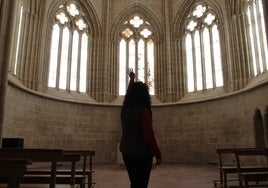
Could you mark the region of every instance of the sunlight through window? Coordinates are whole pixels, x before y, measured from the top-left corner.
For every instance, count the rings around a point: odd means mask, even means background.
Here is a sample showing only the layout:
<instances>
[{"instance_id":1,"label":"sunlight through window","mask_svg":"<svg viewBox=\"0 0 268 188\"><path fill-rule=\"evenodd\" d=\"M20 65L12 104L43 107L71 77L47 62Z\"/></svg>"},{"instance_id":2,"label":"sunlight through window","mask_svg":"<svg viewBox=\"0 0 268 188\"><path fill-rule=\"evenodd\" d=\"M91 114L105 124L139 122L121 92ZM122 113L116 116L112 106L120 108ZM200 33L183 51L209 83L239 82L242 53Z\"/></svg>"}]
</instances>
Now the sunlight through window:
<instances>
[{"instance_id":1,"label":"sunlight through window","mask_svg":"<svg viewBox=\"0 0 268 188\"><path fill-rule=\"evenodd\" d=\"M54 88L73 91L82 92L86 92L87 88L87 73L88 51L89 46L88 41L87 29L88 27L78 5L71 3L66 5L61 5L59 12L55 16L55 22L52 30L51 39L49 70L48 86Z\"/></svg>"},{"instance_id":2,"label":"sunlight through window","mask_svg":"<svg viewBox=\"0 0 268 188\"><path fill-rule=\"evenodd\" d=\"M150 90L150 94L154 95L154 49L153 32L149 23L145 21L138 16L135 16L125 22L124 23L125 27L121 33L121 39L119 44L120 48L119 54L119 67L120 65L119 72L120 70L119 79L119 95L124 95L129 82L129 79L127 74L128 68L132 68L136 75L136 80L144 82L148 84Z\"/></svg>"},{"instance_id":3,"label":"sunlight through window","mask_svg":"<svg viewBox=\"0 0 268 188\"><path fill-rule=\"evenodd\" d=\"M265 27L263 12L263 7L262 2L261 0L253 1L249 0L249 5L247 10L248 26L250 37L251 50L253 65L253 75L256 76L268 70L268 64L267 37Z\"/></svg>"},{"instance_id":4,"label":"sunlight through window","mask_svg":"<svg viewBox=\"0 0 268 188\"><path fill-rule=\"evenodd\" d=\"M56 87L57 68L58 57L59 41L59 35L60 29L57 23L53 26L52 39L51 41L53 41L51 47L50 52L50 61L48 85L50 87Z\"/></svg>"},{"instance_id":5,"label":"sunlight through window","mask_svg":"<svg viewBox=\"0 0 268 188\"><path fill-rule=\"evenodd\" d=\"M186 22L185 31L185 43L186 55L187 77L187 86L188 92L199 91L199 90L210 89L223 86L223 80L221 54L219 34L218 25L216 16L207 6L199 4L195 8L188 18Z\"/></svg>"},{"instance_id":6,"label":"sunlight through window","mask_svg":"<svg viewBox=\"0 0 268 188\"><path fill-rule=\"evenodd\" d=\"M19 50L21 42L21 30L22 24L23 10L23 6L20 7L19 22L18 29L17 38L16 53L15 57L15 61L13 73L15 75L17 75L18 57L19 59L18 55L19 57Z\"/></svg>"}]
</instances>

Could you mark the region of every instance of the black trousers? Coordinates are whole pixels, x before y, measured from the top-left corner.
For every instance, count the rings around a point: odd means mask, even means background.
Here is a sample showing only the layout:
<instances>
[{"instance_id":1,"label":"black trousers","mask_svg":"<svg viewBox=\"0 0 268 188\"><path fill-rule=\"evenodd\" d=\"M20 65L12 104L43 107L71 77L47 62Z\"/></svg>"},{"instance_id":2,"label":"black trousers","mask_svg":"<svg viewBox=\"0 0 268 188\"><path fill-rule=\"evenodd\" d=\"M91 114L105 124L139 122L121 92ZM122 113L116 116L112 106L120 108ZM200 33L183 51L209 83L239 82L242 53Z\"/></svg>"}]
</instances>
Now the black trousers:
<instances>
[{"instance_id":1,"label":"black trousers","mask_svg":"<svg viewBox=\"0 0 268 188\"><path fill-rule=\"evenodd\" d=\"M153 158L152 156L146 157L141 157L133 156L122 154L125 165L126 166L129 177L131 184L130 188L147 188L149 180L152 167Z\"/></svg>"}]
</instances>

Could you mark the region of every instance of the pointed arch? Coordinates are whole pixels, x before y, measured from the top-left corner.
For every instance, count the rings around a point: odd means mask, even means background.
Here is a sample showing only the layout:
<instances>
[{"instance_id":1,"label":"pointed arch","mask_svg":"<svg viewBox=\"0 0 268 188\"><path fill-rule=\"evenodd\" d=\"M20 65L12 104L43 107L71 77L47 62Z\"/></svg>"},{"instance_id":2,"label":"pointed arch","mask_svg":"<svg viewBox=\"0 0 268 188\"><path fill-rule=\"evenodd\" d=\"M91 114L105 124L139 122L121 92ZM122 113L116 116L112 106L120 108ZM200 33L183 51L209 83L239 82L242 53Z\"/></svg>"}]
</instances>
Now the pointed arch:
<instances>
[{"instance_id":1,"label":"pointed arch","mask_svg":"<svg viewBox=\"0 0 268 188\"><path fill-rule=\"evenodd\" d=\"M46 49L51 49L45 51L43 72L44 70L43 83L49 87L66 90L87 93L92 92L90 87L91 79L93 72L92 67L93 62L97 64L100 54L96 52L100 45L101 29L99 20L92 4L85 0L78 1L68 0L63 0L59 1L54 1L50 6L47 12L47 24ZM54 31L58 37L56 42L52 40ZM78 10L78 12L73 14L71 13L72 5L74 9ZM62 74L61 71L61 65L64 65ZM62 16L66 20L62 20L58 16ZM52 69L50 68L51 62L53 62L53 66ZM51 54L56 51L56 54L53 55ZM56 48L54 51L51 47ZM53 47L53 43L57 43ZM64 74L64 78L60 76ZM51 59L52 55L53 59Z\"/></svg>"},{"instance_id":2,"label":"pointed arch","mask_svg":"<svg viewBox=\"0 0 268 188\"><path fill-rule=\"evenodd\" d=\"M83 0L79 1L79 2L71 0L60 0L58 1L53 1L53 3L51 5L49 10L48 11L47 16L48 20L53 20L54 18L54 16L58 10L59 6L60 6L63 4L70 3L72 2L76 4L79 4L80 7L83 12L86 13L85 18L88 24L89 22L90 26L90 34L92 38L99 38L100 36L100 31L101 27L100 26L100 22L96 12L93 6L89 1Z\"/></svg>"},{"instance_id":3,"label":"pointed arch","mask_svg":"<svg viewBox=\"0 0 268 188\"><path fill-rule=\"evenodd\" d=\"M186 21L188 17L189 12L191 12L195 6L196 5L201 3L202 4L206 3L208 7L213 10L216 15L217 19L218 17L219 24L223 25L223 16L224 18L223 12L221 7L217 1L206 1L198 0L200 1L192 0L186 0L188 1L184 1L184 2L178 11L175 17L173 26L174 26L173 30L176 38L180 38L180 36L182 36L184 31L183 29L185 26Z\"/></svg>"},{"instance_id":4,"label":"pointed arch","mask_svg":"<svg viewBox=\"0 0 268 188\"><path fill-rule=\"evenodd\" d=\"M175 58L181 73L180 78L182 80L179 84L179 90L182 91L181 97L189 92L202 91L213 88L220 87L224 87L223 70L225 63L224 39L223 20L223 12L219 4L215 1L194 0L184 1L184 2L178 11L175 17L173 27L174 38L176 38L175 47L179 52L175 54ZM206 19L213 19L212 23L206 23Z\"/></svg>"},{"instance_id":5,"label":"pointed arch","mask_svg":"<svg viewBox=\"0 0 268 188\"><path fill-rule=\"evenodd\" d=\"M112 41L116 41L119 33L122 29L123 25L124 22L129 19L134 15L138 14L142 18L148 21L154 31L154 36L156 41L159 41L162 37L160 24L156 18L150 10L143 5L138 3L134 3L134 4L124 9L116 18L112 24L113 26L111 29L111 37Z\"/></svg>"},{"instance_id":6,"label":"pointed arch","mask_svg":"<svg viewBox=\"0 0 268 188\"><path fill-rule=\"evenodd\" d=\"M117 85L116 87L117 93L116 95L124 95L128 82L128 77L126 73L129 67L134 68L136 75L137 79L144 82L148 84L150 89L150 93L154 95L156 86L154 81L155 67L158 61L157 52L159 52L159 44L163 37L162 38L161 28L159 23L156 18L151 11L141 4L135 3L128 7L121 12L116 18L112 24L111 33L110 37L112 44L112 57L111 57L113 65L118 76L116 81ZM138 27L131 23L131 20L136 20L142 22ZM143 30L149 31L149 37L142 34ZM124 32L129 32L132 34L129 36L124 35Z\"/></svg>"}]
</instances>

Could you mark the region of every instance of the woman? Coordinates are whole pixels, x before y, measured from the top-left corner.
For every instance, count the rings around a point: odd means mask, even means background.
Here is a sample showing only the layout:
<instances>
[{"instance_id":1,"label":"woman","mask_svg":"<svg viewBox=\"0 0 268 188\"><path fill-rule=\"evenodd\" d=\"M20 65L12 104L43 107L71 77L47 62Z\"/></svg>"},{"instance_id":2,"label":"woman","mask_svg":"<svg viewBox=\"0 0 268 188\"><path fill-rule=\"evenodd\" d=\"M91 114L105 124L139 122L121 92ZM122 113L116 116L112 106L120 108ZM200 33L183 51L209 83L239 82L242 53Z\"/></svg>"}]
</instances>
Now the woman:
<instances>
[{"instance_id":1,"label":"woman","mask_svg":"<svg viewBox=\"0 0 268 188\"><path fill-rule=\"evenodd\" d=\"M130 73L129 75L131 79L129 86L127 90L121 111L122 136L121 138L120 149L122 153L123 159L126 166L131 184L130 188L147 188L152 167L153 160L153 156L157 157L156 158L156 164L159 165L161 161L161 153L157 144L154 134L152 126L152 121L151 100L148 87L145 83L139 82L134 82L135 73Z\"/></svg>"}]
</instances>

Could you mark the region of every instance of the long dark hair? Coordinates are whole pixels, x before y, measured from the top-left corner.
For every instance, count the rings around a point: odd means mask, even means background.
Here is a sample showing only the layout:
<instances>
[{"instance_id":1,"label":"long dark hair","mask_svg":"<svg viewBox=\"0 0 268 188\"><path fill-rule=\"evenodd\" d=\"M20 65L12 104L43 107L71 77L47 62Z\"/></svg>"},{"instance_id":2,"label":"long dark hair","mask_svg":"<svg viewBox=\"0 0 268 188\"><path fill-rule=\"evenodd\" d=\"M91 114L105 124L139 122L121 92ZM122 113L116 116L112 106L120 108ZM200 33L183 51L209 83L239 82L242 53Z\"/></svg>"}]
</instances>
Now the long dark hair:
<instances>
[{"instance_id":1,"label":"long dark hair","mask_svg":"<svg viewBox=\"0 0 268 188\"><path fill-rule=\"evenodd\" d=\"M126 107L135 107L140 106L147 107L151 113L151 98L149 93L149 89L146 83L144 83L139 81L137 82L131 83L128 87L124 100L123 104L123 108Z\"/></svg>"}]
</instances>

